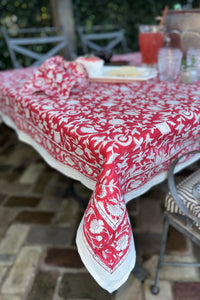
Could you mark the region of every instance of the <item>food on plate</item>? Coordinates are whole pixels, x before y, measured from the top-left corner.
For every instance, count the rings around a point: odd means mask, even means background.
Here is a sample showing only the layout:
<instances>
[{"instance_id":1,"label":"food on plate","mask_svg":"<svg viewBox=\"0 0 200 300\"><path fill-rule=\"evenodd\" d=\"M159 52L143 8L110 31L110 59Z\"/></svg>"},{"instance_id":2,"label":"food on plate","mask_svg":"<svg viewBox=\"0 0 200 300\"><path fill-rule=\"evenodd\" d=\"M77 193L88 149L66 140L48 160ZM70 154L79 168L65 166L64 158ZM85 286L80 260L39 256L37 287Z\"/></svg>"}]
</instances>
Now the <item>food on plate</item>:
<instances>
[{"instance_id":1,"label":"food on plate","mask_svg":"<svg viewBox=\"0 0 200 300\"><path fill-rule=\"evenodd\" d=\"M133 66L122 66L120 67L111 69L111 70L106 71L106 76L129 77L136 77L142 75L143 75L144 71L137 68Z\"/></svg>"},{"instance_id":2,"label":"food on plate","mask_svg":"<svg viewBox=\"0 0 200 300\"><path fill-rule=\"evenodd\" d=\"M76 59L76 62L83 64L87 71L90 77L91 76L101 75L103 70L104 60L100 59L100 58L93 55L87 55L85 56L81 56Z\"/></svg>"}]
</instances>

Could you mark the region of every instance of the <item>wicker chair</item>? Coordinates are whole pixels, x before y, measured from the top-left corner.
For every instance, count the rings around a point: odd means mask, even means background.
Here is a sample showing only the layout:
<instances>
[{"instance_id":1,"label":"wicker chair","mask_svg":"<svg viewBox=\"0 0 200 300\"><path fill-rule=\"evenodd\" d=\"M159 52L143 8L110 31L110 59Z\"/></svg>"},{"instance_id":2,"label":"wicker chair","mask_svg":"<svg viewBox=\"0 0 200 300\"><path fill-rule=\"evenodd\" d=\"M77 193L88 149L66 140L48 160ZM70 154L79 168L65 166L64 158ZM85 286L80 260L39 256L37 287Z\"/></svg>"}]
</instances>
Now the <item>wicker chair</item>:
<instances>
[{"instance_id":1,"label":"wicker chair","mask_svg":"<svg viewBox=\"0 0 200 300\"><path fill-rule=\"evenodd\" d=\"M164 257L167 240L169 226L173 226L177 230L188 238L192 240L197 246L200 246L200 170L196 171L190 175L176 186L175 181L174 174L174 170L178 162L187 155L195 154L200 153L200 150L196 150L185 154L174 160L169 169L168 182L170 192L166 195L165 204L166 210L164 214L164 225L159 256L157 266L156 274L154 283L151 288L153 294L159 294L159 281L161 269L162 266L187 266L200 267L200 263L168 262L164 262Z\"/></svg>"},{"instance_id":2,"label":"wicker chair","mask_svg":"<svg viewBox=\"0 0 200 300\"><path fill-rule=\"evenodd\" d=\"M38 66L42 64L45 60L55 55L65 48L67 48L69 56L74 60L76 56L72 49L68 39L62 32L61 28L56 27L36 28L29 28L19 29L14 32L9 32L3 27L1 27L0 30L4 38L7 45L11 60L14 68L22 68L23 66L21 62L19 62L19 54L23 56L23 62L27 57L30 62L30 66ZM46 45L46 51L43 53L39 52L38 48L41 48L41 45Z\"/></svg>"}]
</instances>

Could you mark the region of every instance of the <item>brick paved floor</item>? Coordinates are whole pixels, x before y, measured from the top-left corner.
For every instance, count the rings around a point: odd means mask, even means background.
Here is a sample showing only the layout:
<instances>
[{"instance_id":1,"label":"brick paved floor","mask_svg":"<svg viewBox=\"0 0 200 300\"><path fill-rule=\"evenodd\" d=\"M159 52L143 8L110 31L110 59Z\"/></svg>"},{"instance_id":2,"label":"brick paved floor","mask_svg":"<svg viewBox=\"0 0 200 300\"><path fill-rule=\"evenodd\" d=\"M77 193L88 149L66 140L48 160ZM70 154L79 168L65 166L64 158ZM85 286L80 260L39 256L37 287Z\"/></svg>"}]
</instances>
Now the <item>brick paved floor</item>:
<instances>
[{"instance_id":1,"label":"brick paved floor","mask_svg":"<svg viewBox=\"0 0 200 300\"><path fill-rule=\"evenodd\" d=\"M84 211L71 195L62 196L69 180L47 165L41 157L29 146L18 141L16 134L2 123L0 129L0 300L105 300L109 299L116 300L196 300L200 298L199 270L192 268L163 268L161 275L160 292L156 297L152 295L149 288L154 277L162 229L162 219L163 201L167 188L166 182L155 187L138 199L131 201L128 205L129 215L133 226L135 242L139 261L148 272L148 276L143 284L132 274L124 285L116 292L111 295L99 287L87 271L81 261L76 248L75 239L77 228ZM191 261L199 256L199 249L193 247L191 243L174 230L170 230L169 240L167 247L167 256L172 259ZM92 192L76 182L75 186L77 192L88 200Z\"/></svg>"}]
</instances>

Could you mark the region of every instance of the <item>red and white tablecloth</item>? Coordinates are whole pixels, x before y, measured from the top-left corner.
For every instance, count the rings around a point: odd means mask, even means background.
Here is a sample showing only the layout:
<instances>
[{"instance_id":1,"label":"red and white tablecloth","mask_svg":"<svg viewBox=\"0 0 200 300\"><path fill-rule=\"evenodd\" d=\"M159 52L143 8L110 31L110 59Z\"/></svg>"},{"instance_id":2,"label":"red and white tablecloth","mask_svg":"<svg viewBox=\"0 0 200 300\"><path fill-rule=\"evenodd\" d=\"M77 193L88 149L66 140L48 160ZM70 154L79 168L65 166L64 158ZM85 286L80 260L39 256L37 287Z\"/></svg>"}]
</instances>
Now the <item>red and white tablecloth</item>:
<instances>
[{"instance_id":1,"label":"red and white tablecloth","mask_svg":"<svg viewBox=\"0 0 200 300\"><path fill-rule=\"evenodd\" d=\"M15 129L20 139L32 145L51 166L66 175L79 180L93 191L92 195L77 233L77 245L79 253L84 263L92 275L102 287L111 292L120 287L128 277L135 264L134 229L131 227L125 204L131 199L145 192L152 186L165 179L169 165L173 158L187 151L200 148L200 82L190 85L161 82L155 79L149 81L123 84L99 83L89 82L87 76L75 65L66 64L63 68L58 64L56 68L52 67L45 71L44 67L38 70L31 68L2 72L0 74L0 115L5 123ZM83 77L79 81L78 73ZM186 165L188 161L182 163L182 167ZM66 75L67 67L70 71ZM47 92L43 91L46 85Z\"/></svg>"}]
</instances>

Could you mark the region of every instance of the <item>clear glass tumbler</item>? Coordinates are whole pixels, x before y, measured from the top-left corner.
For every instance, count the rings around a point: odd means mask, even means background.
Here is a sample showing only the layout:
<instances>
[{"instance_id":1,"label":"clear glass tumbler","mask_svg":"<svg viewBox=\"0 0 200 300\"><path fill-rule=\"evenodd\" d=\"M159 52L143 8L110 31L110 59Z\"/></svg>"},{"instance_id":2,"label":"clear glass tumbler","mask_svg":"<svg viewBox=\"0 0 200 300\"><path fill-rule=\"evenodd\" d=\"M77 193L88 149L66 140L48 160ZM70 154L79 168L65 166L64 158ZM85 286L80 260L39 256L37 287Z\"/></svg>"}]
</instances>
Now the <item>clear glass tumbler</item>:
<instances>
[{"instance_id":1,"label":"clear glass tumbler","mask_svg":"<svg viewBox=\"0 0 200 300\"><path fill-rule=\"evenodd\" d=\"M180 71L183 54L181 50L180 49L170 48L162 48L159 50L158 57L158 68L159 76L161 81L172 81L176 80L178 75Z\"/></svg>"},{"instance_id":2,"label":"clear glass tumbler","mask_svg":"<svg viewBox=\"0 0 200 300\"><path fill-rule=\"evenodd\" d=\"M189 48L187 52L186 61L187 61L187 65L193 67L197 70L198 80L200 80L200 49Z\"/></svg>"}]
</instances>

